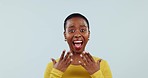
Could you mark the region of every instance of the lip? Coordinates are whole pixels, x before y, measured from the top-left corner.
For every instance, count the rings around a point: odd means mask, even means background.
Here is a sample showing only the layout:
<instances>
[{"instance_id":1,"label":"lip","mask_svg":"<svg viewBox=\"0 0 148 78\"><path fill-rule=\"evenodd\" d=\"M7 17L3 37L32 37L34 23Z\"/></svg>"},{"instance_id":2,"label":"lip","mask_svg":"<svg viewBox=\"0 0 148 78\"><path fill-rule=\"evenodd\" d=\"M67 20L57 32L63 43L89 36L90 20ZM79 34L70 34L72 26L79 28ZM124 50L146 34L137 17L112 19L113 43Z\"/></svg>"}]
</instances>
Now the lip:
<instances>
[{"instance_id":1,"label":"lip","mask_svg":"<svg viewBox=\"0 0 148 78\"><path fill-rule=\"evenodd\" d=\"M84 42L81 40L77 40L73 41L73 44L82 44Z\"/></svg>"},{"instance_id":2,"label":"lip","mask_svg":"<svg viewBox=\"0 0 148 78\"><path fill-rule=\"evenodd\" d=\"M74 44L83 44L84 40L82 39L75 39L71 42Z\"/></svg>"},{"instance_id":3,"label":"lip","mask_svg":"<svg viewBox=\"0 0 148 78\"><path fill-rule=\"evenodd\" d=\"M83 42L84 44L84 40L80 39L76 39L72 41L73 48L78 51L79 50L80 50L84 47ZM79 47L76 47L76 45L79 45Z\"/></svg>"}]
</instances>

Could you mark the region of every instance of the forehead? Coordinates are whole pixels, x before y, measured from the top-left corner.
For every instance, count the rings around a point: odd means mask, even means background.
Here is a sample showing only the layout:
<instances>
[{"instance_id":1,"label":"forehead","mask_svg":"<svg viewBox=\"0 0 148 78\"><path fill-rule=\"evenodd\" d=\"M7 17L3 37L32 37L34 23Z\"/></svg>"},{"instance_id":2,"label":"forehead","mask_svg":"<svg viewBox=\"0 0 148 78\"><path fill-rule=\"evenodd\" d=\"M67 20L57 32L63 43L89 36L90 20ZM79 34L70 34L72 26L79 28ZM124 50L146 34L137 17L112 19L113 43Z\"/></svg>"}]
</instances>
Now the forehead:
<instances>
[{"instance_id":1,"label":"forehead","mask_svg":"<svg viewBox=\"0 0 148 78\"><path fill-rule=\"evenodd\" d=\"M68 20L67 19L66 26L66 27L75 26L88 26L86 21L84 21L86 20L80 17L74 17L72 18Z\"/></svg>"}]
</instances>

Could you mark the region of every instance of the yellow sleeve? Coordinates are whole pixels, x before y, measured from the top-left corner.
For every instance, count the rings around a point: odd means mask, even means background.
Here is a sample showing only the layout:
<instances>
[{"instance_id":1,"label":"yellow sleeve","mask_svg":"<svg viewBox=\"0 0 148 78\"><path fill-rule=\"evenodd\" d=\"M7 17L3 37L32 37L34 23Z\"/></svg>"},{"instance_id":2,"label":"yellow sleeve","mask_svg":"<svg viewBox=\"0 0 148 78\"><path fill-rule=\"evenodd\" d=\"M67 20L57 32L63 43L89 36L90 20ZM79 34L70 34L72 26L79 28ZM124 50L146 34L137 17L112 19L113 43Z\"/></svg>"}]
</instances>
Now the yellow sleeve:
<instances>
[{"instance_id":1,"label":"yellow sleeve","mask_svg":"<svg viewBox=\"0 0 148 78\"><path fill-rule=\"evenodd\" d=\"M54 68L53 68L50 74L49 78L61 78L63 74L64 73L60 71Z\"/></svg>"},{"instance_id":2,"label":"yellow sleeve","mask_svg":"<svg viewBox=\"0 0 148 78\"><path fill-rule=\"evenodd\" d=\"M52 62L47 65L44 75L44 78L61 78L63 74L64 73L54 68L53 67L53 63Z\"/></svg>"},{"instance_id":3,"label":"yellow sleeve","mask_svg":"<svg viewBox=\"0 0 148 78\"><path fill-rule=\"evenodd\" d=\"M108 64L105 60L102 60L100 66L100 70L99 70L90 76L93 78L112 78L112 74L110 68Z\"/></svg>"},{"instance_id":4,"label":"yellow sleeve","mask_svg":"<svg viewBox=\"0 0 148 78\"><path fill-rule=\"evenodd\" d=\"M92 78L104 78L104 77L101 70L98 71L91 75Z\"/></svg>"}]
</instances>

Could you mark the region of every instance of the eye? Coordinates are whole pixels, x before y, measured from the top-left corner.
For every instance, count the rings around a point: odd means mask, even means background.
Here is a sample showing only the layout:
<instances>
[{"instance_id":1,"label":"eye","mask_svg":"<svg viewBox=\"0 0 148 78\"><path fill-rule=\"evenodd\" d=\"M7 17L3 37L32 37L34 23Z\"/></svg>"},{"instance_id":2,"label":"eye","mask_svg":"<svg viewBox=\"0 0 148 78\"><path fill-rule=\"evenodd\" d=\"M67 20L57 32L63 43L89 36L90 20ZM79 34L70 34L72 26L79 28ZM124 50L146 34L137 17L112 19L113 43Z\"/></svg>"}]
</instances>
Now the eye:
<instances>
[{"instance_id":1,"label":"eye","mask_svg":"<svg viewBox=\"0 0 148 78\"><path fill-rule=\"evenodd\" d=\"M67 32L72 33L76 32L75 31L74 29L71 29Z\"/></svg>"},{"instance_id":2,"label":"eye","mask_svg":"<svg viewBox=\"0 0 148 78\"><path fill-rule=\"evenodd\" d=\"M87 30L85 29L80 29L80 32L85 32Z\"/></svg>"}]
</instances>

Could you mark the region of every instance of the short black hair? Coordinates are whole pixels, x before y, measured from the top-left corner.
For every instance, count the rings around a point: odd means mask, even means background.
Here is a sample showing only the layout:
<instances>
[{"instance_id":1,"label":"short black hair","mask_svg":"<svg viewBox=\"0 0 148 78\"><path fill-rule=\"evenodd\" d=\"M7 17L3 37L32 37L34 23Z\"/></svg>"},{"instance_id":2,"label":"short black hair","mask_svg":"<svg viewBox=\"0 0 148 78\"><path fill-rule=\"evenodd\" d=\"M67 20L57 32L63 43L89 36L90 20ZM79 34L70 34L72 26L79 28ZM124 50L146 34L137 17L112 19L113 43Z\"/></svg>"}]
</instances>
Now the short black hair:
<instances>
[{"instance_id":1,"label":"short black hair","mask_svg":"<svg viewBox=\"0 0 148 78\"><path fill-rule=\"evenodd\" d=\"M69 15L64 21L64 32L66 29L66 24L67 20L68 20L74 17L78 17L83 18L86 22L88 26L88 30L89 28L89 23L87 18L81 14L79 13L73 13Z\"/></svg>"}]
</instances>

